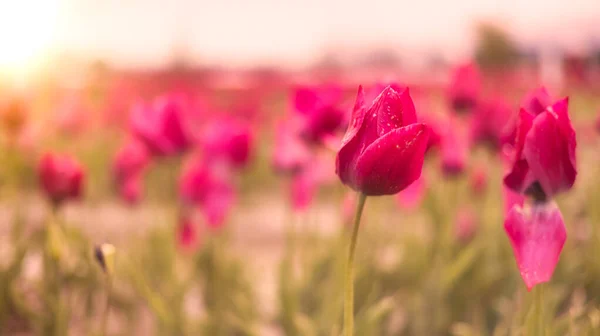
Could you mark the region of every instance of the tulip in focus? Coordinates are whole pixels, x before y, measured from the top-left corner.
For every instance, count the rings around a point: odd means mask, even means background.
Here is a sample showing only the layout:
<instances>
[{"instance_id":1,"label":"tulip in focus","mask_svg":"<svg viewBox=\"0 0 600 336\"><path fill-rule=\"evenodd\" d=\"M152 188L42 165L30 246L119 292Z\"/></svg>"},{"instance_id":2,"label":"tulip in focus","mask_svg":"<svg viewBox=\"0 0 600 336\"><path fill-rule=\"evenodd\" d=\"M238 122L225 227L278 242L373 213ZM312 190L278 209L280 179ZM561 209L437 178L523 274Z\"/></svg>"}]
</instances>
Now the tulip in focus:
<instances>
[{"instance_id":1,"label":"tulip in focus","mask_svg":"<svg viewBox=\"0 0 600 336\"><path fill-rule=\"evenodd\" d=\"M468 64L460 65L453 70L448 91L448 96L452 109L456 112L468 112L475 107L478 101L481 90L481 75L477 67L473 62Z\"/></svg>"},{"instance_id":2,"label":"tulip in focus","mask_svg":"<svg viewBox=\"0 0 600 336\"><path fill-rule=\"evenodd\" d=\"M561 251L566 240L566 231L562 216L554 201L546 203L534 203L523 207L517 206L513 207L505 221L504 226L514 252L517 264L522 277L528 289L531 290L535 285L549 281L558 262Z\"/></svg>"},{"instance_id":3,"label":"tulip in focus","mask_svg":"<svg viewBox=\"0 0 600 336\"><path fill-rule=\"evenodd\" d=\"M84 172L82 166L73 158L67 155L63 155L51 153L47 153L40 160L38 168L38 173L40 184L47 197L55 207L58 207L66 201L70 199L78 199L81 197L84 180Z\"/></svg>"},{"instance_id":4,"label":"tulip in focus","mask_svg":"<svg viewBox=\"0 0 600 336\"><path fill-rule=\"evenodd\" d=\"M343 183L367 196L388 195L395 194L406 188L420 177L425 153L428 142L428 128L425 124L417 123L415 109L408 89L399 92L388 86L379 95L372 103L365 103L363 88L359 88L357 99L353 111L351 123L342 141L341 147L336 158L336 172Z\"/></svg>"},{"instance_id":5,"label":"tulip in focus","mask_svg":"<svg viewBox=\"0 0 600 336\"><path fill-rule=\"evenodd\" d=\"M568 113L568 97L548 107L538 114L532 114L524 109L520 110L515 147L515 154L511 172L503 178L506 186L518 192L527 194L541 200L548 199L560 192L568 190L573 186L577 174L575 153L576 145L576 137Z\"/></svg>"}]
</instances>

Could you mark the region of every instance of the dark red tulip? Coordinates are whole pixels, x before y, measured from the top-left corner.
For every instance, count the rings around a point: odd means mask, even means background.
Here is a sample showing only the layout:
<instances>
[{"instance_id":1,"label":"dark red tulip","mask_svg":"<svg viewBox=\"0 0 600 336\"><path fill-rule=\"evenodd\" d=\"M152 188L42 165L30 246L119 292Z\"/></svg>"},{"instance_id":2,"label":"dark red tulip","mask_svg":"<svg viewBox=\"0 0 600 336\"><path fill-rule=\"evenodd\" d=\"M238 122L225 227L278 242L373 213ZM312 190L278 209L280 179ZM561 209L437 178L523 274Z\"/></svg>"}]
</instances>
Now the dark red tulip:
<instances>
[{"instance_id":1,"label":"dark red tulip","mask_svg":"<svg viewBox=\"0 0 600 336\"><path fill-rule=\"evenodd\" d=\"M276 126L275 133L274 153L273 151L272 164L275 172L285 174L295 174L301 171L303 168L309 161L311 155L310 151L304 142L299 137L297 129L294 128L294 124L286 121L279 121Z\"/></svg>"},{"instance_id":2,"label":"dark red tulip","mask_svg":"<svg viewBox=\"0 0 600 336\"><path fill-rule=\"evenodd\" d=\"M544 200L562 191L566 191L573 186L577 174L575 153L576 145L575 133L568 115L568 97L548 107L542 112L536 115L529 113L524 108L520 110L515 146L515 154L511 171L504 177L504 183L510 188L518 192L530 195L539 200Z\"/></svg>"},{"instance_id":3,"label":"dark red tulip","mask_svg":"<svg viewBox=\"0 0 600 336\"><path fill-rule=\"evenodd\" d=\"M370 196L396 194L407 187L420 177L425 153L428 144L429 130L425 124L417 123L415 109L408 88L400 93L388 86L380 94L371 104L365 104L363 90L360 86L352 115L351 123L342 141L341 147L336 158L336 172L343 183L358 191Z\"/></svg>"},{"instance_id":4,"label":"dark red tulip","mask_svg":"<svg viewBox=\"0 0 600 336\"><path fill-rule=\"evenodd\" d=\"M521 108L523 109L532 115L537 115L543 112L549 106L554 102L544 86L531 91L526 95L521 103ZM503 136L504 137L503 142L513 145L516 138L517 129L517 125L519 121L519 113L512 115L505 128Z\"/></svg>"},{"instance_id":5,"label":"dark red tulip","mask_svg":"<svg viewBox=\"0 0 600 336\"><path fill-rule=\"evenodd\" d=\"M470 63L458 66L453 70L448 89L448 98L452 107L455 112L471 111L477 104L481 90L481 75L477 67L474 63Z\"/></svg>"},{"instance_id":6,"label":"dark red tulip","mask_svg":"<svg viewBox=\"0 0 600 336\"><path fill-rule=\"evenodd\" d=\"M222 118L213 121L205 127L200 140L202 148L204 152L205 160L212 161L223 161L231 165L236 168L243 168L250 162L253 138L253 134L249 124L229 118Z\"/></svg>"},{"instance_id":7,"label":"dark red tulip","mask_svg":"<svg viewBox=\"0 0 600 336\"><path fill-rule=\"evenodd\" d=\"M344 126L345 120L345 111L340 107L341 95L341 90L334 88L304 87L298 87L293 94L294 109L298 113L301 127L300 133L308 142L320 143L324 137L333 135Z\"/></svg>"},{"instance_id":8,"label":"dark red tulip","mask_svg":"<svg viewBox=\"0 0 600 336\"><path fill-rule=\"evenodd\" d=\"M141 103L136 104L132 111L130 123L132 134L142 141L153 155L160 156L165 156L178 154L188 149L191 143L191 139L186 121L187 112L185 102L177 97L171 96L164 96L156 99L152 105Z\"/></svg>"},{"instance_id":9,"label":"dark red tulip","mask_svg":"<svg viewBox=\"0 0 600 336\"><path fill-rule=\"evenodd\" d=\"M59 206L66 201L70 199L78 199L81 197L84 180L84 172L82 166L73 158L67 155L63 155L51 153L46 153L41 159L39 163L38 170L40 185L48 198L54 206Z\"/></svg>"},{"instance_id":10,"label":"dark red tulip","mask_svg":"<svg viewBox=\"0 0 600 336\"><path fill-rule=\"evenodd\" d=\"M229 182L231 178L230 173L223 166L215 165L209 165L205 162L196 158L192 158L185 165L180 178L179 185L179 195L184 204L192 206L196 205L199 206L210 227L215 228L220 228L224 223L224 221L235 201L235 189Z\"/></svg>"},{"instance_id":11,"label":"dark red tulip","mask_svg":"<svg viewBox=\"0 0 600 336\"><path fill-rule=\"evenodd\" d=\"M553 202L537 203L523 207L517 206L513 207L505 221L504 228L510 240L519 270L528 290L540 283L548 282L551 278L558 261L561 252L566 239L566 231L561 213Z\"/></svg>"}]
</instances>

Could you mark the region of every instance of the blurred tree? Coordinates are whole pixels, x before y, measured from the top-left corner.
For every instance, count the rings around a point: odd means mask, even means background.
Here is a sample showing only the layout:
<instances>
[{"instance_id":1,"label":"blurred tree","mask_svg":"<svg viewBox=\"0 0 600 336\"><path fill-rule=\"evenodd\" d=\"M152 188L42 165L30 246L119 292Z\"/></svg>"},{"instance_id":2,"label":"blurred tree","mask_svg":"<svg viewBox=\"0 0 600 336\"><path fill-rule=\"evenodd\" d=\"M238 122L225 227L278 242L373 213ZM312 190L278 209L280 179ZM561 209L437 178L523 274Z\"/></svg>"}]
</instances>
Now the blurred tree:
<instances>
[{"instance_id":1,"label":"blurred tree","mask_svg":"<svg viewBox=\"0 0 600 336\"><path fill-rule=\"evenodd\" d=\"M477 28L478 39L475 50L475 59L483 69L490 69L505 68L514 65L517 59L518 54L518 50L514 42L504 29L489 23L481 23Z\"/></svg>"}]
</instances>

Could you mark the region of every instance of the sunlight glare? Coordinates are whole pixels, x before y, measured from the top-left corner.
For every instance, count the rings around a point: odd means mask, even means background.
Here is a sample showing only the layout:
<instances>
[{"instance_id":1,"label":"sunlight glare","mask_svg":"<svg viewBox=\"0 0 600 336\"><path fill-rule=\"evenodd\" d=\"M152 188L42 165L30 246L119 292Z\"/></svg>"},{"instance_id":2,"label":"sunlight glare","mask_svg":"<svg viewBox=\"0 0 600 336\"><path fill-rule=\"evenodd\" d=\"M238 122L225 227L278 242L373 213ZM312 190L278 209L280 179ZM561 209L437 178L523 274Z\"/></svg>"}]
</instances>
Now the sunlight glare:
<instances>
[{"instance_id":1,"label":"sunlight glare","mask_svg":"<svg viewBox=\"0 0 600 336\"><path fill-rule=\"evenodd\" d=\"M28 75L42 65L46 54L52 46L56 31L59 0L45 0L41 1L31 0L19 0L15 1L0 1L0 72L14 76L21 76Z\"/></svg>"}]
</instances>

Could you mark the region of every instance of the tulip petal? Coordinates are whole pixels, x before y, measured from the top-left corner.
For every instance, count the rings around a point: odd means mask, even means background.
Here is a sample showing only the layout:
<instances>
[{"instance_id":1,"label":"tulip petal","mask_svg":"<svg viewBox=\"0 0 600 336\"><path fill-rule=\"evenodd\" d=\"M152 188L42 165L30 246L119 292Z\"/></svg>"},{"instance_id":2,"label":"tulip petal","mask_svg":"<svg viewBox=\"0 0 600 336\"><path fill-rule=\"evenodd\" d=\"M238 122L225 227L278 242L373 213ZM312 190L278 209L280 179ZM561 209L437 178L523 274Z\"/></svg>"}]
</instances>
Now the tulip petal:
<instances>
[{"instance_id":1,"label":"tulip petal","mask_svg":"<svg viewBox=\"0 0 600 336\"><path fill-rule=\"evenodd\" d=\"M400 93L389 86L387 86L376 100L378 102L377 113L377 132L378 136L382 136L394 129L400 128L404 125L408 125L416 123L416 118L415 107L407 89L405 89Z\"/></svg>"},{"instance_id":2,"label":"tulip petal","mask_svg":"<svg viewBox=\"0 0 600 336\"><path fill-rule=\"evenodd\" d=\"M428 127L424 124L414 124L393 130L375 141L366 149L356 162L355 176L351 177L350 185L367 195L373 196L395 194L404 189L420 177L426 148L428 141Z\"/></svg>"},{"instance_id":3,"label":"tulip petal","mask_svg":"<svg viewBox=\"0 0 600 336\"><path fill-rule=\"evenodd\" d=\"M509 174L505 176L504 181L506 186L517 192L524 192L534 181L529 169L529 164L523 157L523 150L526 137L533 124L534 117L522 108L519 113L519 117L517 127L515 143L516 147L513 166Z\"/></svg>"},{"instance_id":4,"label":"tulip petal","mask_svg":"<svg viewBox=\"0 0 600 336\"><path fill-rule=\"evenodd\" d=\"M536 117L531 128L526 138L523 153L528 163L532 173L540 184L545 194L549 196L553 195L561 191L569 189L573 186L577 173L574 164L574 158L570 148L569 139L565 139L558 120L556 114L545 112ZM574 143L572 146L574 151Z\"/></svg>"},{"instance_id":5,"label":"tulip petal","mask_svg":"<svg viewBox=\"0 0 600 336\"><path fill-rule=\"evenodd\" d=\"M558 262L560 254L566 239L566 231L561 213L554 203L546 203L523 207L517 206L513 207L505 221L504 227L513 249L519 270L528 290L537 284L549 281Z\"/></svg>"}]
</instances>

